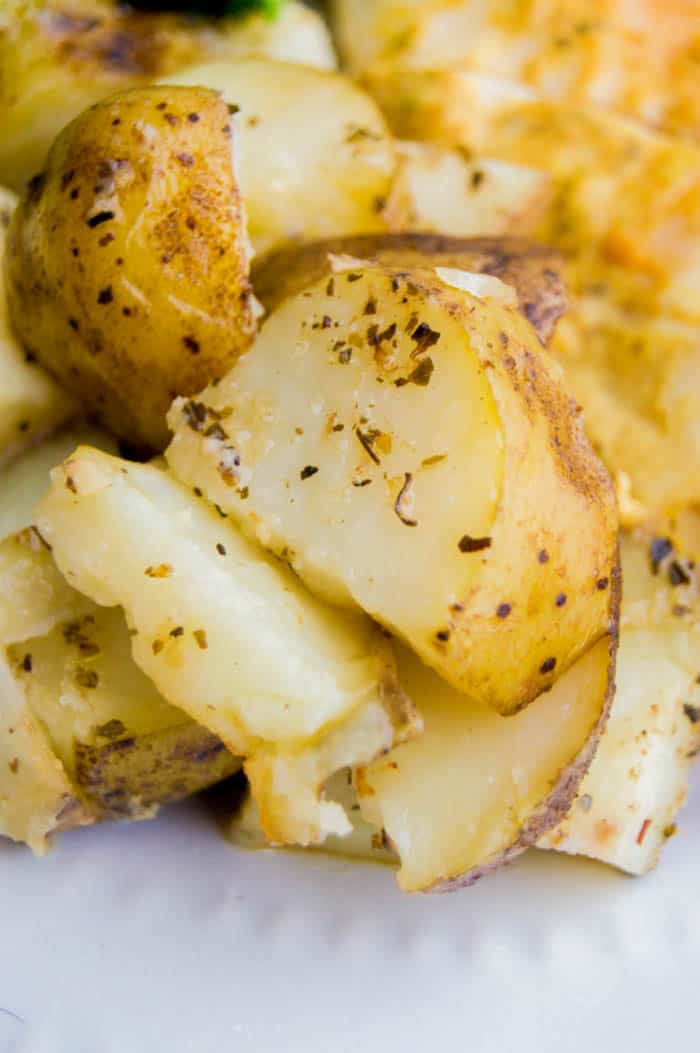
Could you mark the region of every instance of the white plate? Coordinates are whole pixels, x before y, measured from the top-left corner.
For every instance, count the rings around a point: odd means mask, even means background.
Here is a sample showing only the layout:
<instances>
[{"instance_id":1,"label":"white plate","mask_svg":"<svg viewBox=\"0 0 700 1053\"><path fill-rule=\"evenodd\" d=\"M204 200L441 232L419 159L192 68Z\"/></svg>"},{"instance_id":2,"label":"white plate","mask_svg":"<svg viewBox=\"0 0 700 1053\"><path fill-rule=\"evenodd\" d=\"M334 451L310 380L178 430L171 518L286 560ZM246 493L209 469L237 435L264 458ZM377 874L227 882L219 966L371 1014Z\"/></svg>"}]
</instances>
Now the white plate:
<instances>
[{"instance_id":1,"label":"white plate","mask_svg":"<svg viewBox=\"0 0 700 1053\"><path fill-rule=\"evenodd\" d=\"M585 1053L693 1048L700 977L700 793L696 793L656 873L637 881L589 863L536 852L471 889L444 897L400 895L390 869L295 853L245 853L227 843L197 803L168 810L155 822L78 831L63 837L50 857L36 862L22 847L0 843L0 1053L363 1053L458 1050L468 1053Z\"/></svg>"}]
</instances>

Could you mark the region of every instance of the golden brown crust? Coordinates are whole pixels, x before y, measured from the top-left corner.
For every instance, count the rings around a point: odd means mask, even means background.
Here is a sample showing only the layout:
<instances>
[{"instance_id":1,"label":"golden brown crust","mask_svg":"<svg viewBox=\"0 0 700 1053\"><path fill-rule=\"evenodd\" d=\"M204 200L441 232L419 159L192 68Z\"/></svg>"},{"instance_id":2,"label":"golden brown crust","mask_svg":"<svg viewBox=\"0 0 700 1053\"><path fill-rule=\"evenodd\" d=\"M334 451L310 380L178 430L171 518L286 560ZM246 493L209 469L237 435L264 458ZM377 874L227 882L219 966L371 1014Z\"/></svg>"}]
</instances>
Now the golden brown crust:
<instances>
[{"instance_id":1,"label":"golden brown crust","mask_svg":"<svg viewBox=\"0 0 700 1053\"><path fill-rule=\"evenodd\" d=\"M8 240L8 285L11 316L25 346L116 433L158 449L167 441L165 414L175 394L191 394L225 373L255 333L254 304L247 275L248 253L242 203L233 172L230 113L225 103L211 90L169 87L128 91L88 110L62 133L49 155L46 170L32 182L13 219Z\"/></svg>"},{"instance_id":2,"label":"golden brown crust","mask_svg":"<svg viewBox=\"0 0 700 1053\"><path fill-rule=\"evenodd\" d=\"M532 324L544 344L550 339L557 321L567 309L566 292L561 272L562 262L556 251L524 239L496 237L458 238L429 233L400 233L328 239L271 253L255 262L252 272L252 281L256 294L268 310L330 272L329 254L375 260L387 266L422 267L441 266L494 275L516 289L522 311Z\"/></svg>"}]
</instances>

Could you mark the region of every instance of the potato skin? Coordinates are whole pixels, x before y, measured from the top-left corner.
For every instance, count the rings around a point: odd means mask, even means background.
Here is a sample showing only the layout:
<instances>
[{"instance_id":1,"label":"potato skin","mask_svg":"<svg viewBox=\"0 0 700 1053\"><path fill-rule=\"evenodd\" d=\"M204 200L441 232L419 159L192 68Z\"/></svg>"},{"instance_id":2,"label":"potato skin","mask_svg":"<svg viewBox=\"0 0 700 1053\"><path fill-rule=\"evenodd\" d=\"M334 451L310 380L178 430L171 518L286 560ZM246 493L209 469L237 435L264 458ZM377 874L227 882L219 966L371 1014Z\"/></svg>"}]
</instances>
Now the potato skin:
<instances>
[{"instance_id":1,"label":"potato skin","mask_svg":"<svg viewBox=\"0 0 700 1053\"><path fill-rule=\"evenodd\" d=\"M75 743L75 777L78 788L93 808L98 819L132 819L149 818L164 804L176 802L211 786L239 770L241 762L230 753L216 736L193 721L185 721L181 725L134 737L127 735L109 742Z\"/></svg>"},{"instance_id":2,"label":"potato skin","mask_svg":"<svg viewBox=\"0 0 700 1053\"><path fill-rule=\"evenodd\" d=\"M619 613L621 593L621 577L618 564L613 580L610 624L608 678L605 699L599 718L588 739L578 756L562 771L552 787L551 792L536 811L530 815L520 830L517 837L505 850L455 878L437 882L423 891L433 893L445 893L472 886L483 877L512 862L529 848L534 846L543 835L552 830L565 818L575 800L579 787L595 757L596 751L608 721L615 694L615 675L617 654L619 643Z\"/></svg>"},{"instance_id":3,"label":"potato skin","mask_svg":"<svg viewBox=\"0 0 700 1053\"><path fill-rule=\"evenodd\" d=\"M567 296L561 272L563 262L555 251L545 246L515 237L456 238L441 234L423 233L399 233L356 236L323 240L270 253L255 262L251 271L254 291L268 311L330 271L329 254L344 255L373 260L388 266L424 267L437 266L456 268L493 275L516 288L522 310L533 326L542 342L548 342L560 317L567 310Z\"/></svg>"},{"instance_id":4,"label":"potato skin","mask_svg":"<svg viewBox=\"0 0 700 1053\"><path fill-rule=\"evenodd\" d=\"M166 87L133 90L93 106L62 132L49 155L46 170L33 180L14 216L8 238L7 274L10 314L24 346L112 430L157 450L167 442L165 413L175 394L192 394L227 370L255 333L254 302L248 280L248 248L242 206L233 171L230 116L226 104L209 90Z\"/></svg>"}]
</instances>

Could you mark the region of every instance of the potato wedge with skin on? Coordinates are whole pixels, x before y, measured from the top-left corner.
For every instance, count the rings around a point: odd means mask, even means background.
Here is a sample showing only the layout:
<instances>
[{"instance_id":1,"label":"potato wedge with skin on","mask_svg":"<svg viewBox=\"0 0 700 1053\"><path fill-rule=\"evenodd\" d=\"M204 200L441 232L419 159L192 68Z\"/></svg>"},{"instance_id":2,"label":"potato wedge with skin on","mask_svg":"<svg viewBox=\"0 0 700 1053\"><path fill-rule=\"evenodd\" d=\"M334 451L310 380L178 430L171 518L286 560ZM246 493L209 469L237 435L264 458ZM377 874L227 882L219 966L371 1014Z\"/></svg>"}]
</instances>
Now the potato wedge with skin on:
<instances>
[{"instance_id":1,"label":"potato wedge with skin on","mask_svg":"<svg viewBox=\"0 0 700 1053\"><path fill-rule=\"evenodd\" d=\"M116 3L91 0L11 0L0 13L0 120L5 134L0 145L0 180L19 190L40 170L51 143L60 130L87 107L116 92L140 86L203 61L234 60L253 55L328 69L335 68L336 61L328 30L321 16L300 3L288 2L274 21L260 14L213 20L166 13L137 12Z\"/></svg>"},{"instance_id":2,"label":"potato wedge with skin on","mask_svg":"<svg viewBox=\"0 0 700 1053\"><path fill-rule=\"evenodd\" d=\"M28 843L38 855L47 849L50 834L105 818L149 818L163 804L191 794L236 771L240 764L214 735L165 702L130 657L130 638L120 610L104 610L70 587L59 572L48 549L33 527L0 542L0 832Z\"/></svg>"},{"instance_id":3,"label":"potato wedge with skin on","mask_svg":"<svg viewBox=\"0 0 700 1053\"><path fill-rule=\"evenodd\" d=\"M251 59L234 64L221 63L198 67L168 79L171 84L203 85L221 92L225 101L239 109L234 119L235 134L241 145L237 173L248 217L248 230L256 252L265 252L289 241L387 230L383 210L391 188L397 162L393 142L377 105L365 91L343 75L262 60Z\"/></svg>"},{"instance_id":4,"label":"potato wedge with skin on","mask_svg":"<svg viewBox=\"0 0 700 1053\"><path fill-rule=\"evenodd\" d=\"M559 318L567 310L567 295L561 275L562 261L556 252L542 245L512 237L461 238L442 234L412 233L391 233L329 239L279 250L261 257L252 268L252 280L256 294L269 312L324 276L329 280L334 272L333 256L345 256L374 261L387 266L408 268L442 267L495 276L515 289L520 307L544 344L549 340Z\"/></svg>"},{"instance_id":5,"label":"potato wedge with skin on","mask_svg":"<svg viewBox=\"0 0 700 1053\"><path fill-rule=\"evenodd\" d=\"M634 874L642 874L654 867L665 842L675 831L676 814L685 801L692 759L700 748L700 612L697 573L692 562L682 557L666 536L654 536L644 529L622 536L621 550L624 593L614 703L600 745L568 816L538 843L538 847L587 856Z\"/></svg>"},{"instance_id":6,"label":"potato wedge with skin on","mask_svg":"<svg viewBox=\"0 0 700 1053\"><path fill-rule=\"evenodd\" d=\"M616 640L601 638L558 679L553 688L516 716L504 718L458 694L407 650L400 655L400 674L424 715L424 735L354 773L362 815L379 832L383 830L400 858L399 885L404 891L449 891L469 884L519 855L566 813L596 748L613 694Z\"/></svg>"},{"instance_id":7,"label":"potato wedge with skin on","mask_svg":"<svg viewBox=\"0 0 700 1053\"><path fill-rule=\"evenodd\" d=\"M206 88L155 88L131 91L98 104L63 131L52 147L45 170L32 184L13 217L8 239L6 268L10 314L22 344L111 429L133 442L161 449L168 437L163 416L174 394L198 391L204 382L222 375L253 336L257 306L248 284L248 246L243 208L233 167L236 140L225 103Z\"/></svg>"},{"instance_id":8,"label":"potato wedge with skin on","mask_svg":"<svg viewBox=\"0 0 700 1053\"><path fill-rule=\"evenodd\" d=\"M420 721L396 681L391 647L384 634L363 615L329 609L311 596L288 569L243 536L217 512L157 467L133 464L83 447L54 474L52 488L37 519L66 577L99 604L124 606L131 629L133 658L167 698L220 737L232 751L256 766L250 774L264 814L285 814L274 836L291 841L322 840L329 826L336 832L340 816L328 815L320 795L331 749L347 765L355 758L374 754L420 729ZM292 782L305 791L297 814L284 789ZM356 719L365 706L382 717L359 728ZM310 816L309 797L313 798L316 815Z\"/></svg>"},{"instance_id":9,"label":"potato wedge with skin on","mask_svg":"<svg viewBox=\"0 0 700 1053\"><path fill-rule=\"evenodd\" d=\"M235 772L241 765L217 738L167 702L131 659L131 642L122 611L91 606L89 614L57 624L51 632L7 648L7 656L34 717L40 721L68 777L97 818L149 818L163 804L186 797Z\"/></svg>"},{"instance_id":10,"label":"potato wedge with skin on","mask_svg":"<svg viewBox=\"0 0 700 1053\"><path fill-rule=\"evenodd\" d=\"M27 447L77 414L78 408L69 395L47 374L38 366L22 347L10 324L6 300L6 281L3 264L9 226L18 201L14 194L0 186L0 467Z\"/></svg>"},{"instance_id":11,"label":"potato wedge with skin on","mask_svg":"<svg viewBox=\"0 0 700 1053\"><path fill-rule=\"evenodd\" d=\"M257 341L226 378L194 400L176 400L169 418L175 436L165 455L177 477L201 490L267 546L287 559L310 588L333 603L360 607L402 638L456 687L506 713L527 704L608 629L609 597L616 566L616 513L612 486L585 439L580 422L532 328L516 310L449 285L465 272L390 268L346 258L340 270L286 301L266 322ZM498 292L512 289L491 278Z\"/></svg>"}]
</instances>

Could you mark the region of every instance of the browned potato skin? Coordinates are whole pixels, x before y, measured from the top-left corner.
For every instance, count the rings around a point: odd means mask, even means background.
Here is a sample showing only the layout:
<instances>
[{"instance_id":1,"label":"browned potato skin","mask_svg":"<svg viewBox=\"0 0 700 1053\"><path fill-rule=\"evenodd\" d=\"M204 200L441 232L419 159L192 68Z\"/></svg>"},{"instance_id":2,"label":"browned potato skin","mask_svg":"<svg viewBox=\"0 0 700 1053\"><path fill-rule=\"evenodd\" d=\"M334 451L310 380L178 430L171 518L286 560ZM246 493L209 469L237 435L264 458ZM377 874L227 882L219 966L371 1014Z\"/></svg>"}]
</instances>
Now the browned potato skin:
<instances>
[{"instance_id":1,"label":"browned potato skin","mask_svg":"<svg viewBox=\"0 0 700 1053\"><path fill-rule=\"evenodd\" d=\"M167 441L166 411L175 395L196 393L209 381L223 375L250 341L255 331L254 303L248 278L248 249L242 205L232 167L230 114L218 95L205 89L166 87L133 90L95 105L64 130L49 154L46 170L33 180L13 219L8 241L7 272L10 316L25 347L111 429L132 441L160 450Z\"/></svg>"},{"instance_id":2,"label":"browned potato skin","mask_svg":"<svg viewBox=\"0 0 700 1053\"><path fill-rule=\"evenodd\" d=\"M562 260L556 252L548 247L519 238L455 238L440 234L424 233L401 233L397 234L365 235L319 241L270 253L253 265L252 280L256 294L268 311L331 271L328 254L351 256L366 260L370 259L392 267L404 265L408 268L438 266L494 275L516 289L522 310L545 345L549 341L558 320L567 308L567 296L561 272Z\"/></svg>"},{"instance_id":3,"label":"browned potato skin","mask_svg":"<svg viewBox=\"0 0 700 1053\"><path fill-rule=\"evenodd\" d=\"M595 756L598 745L607 723L615 693L615 674L619 635L618 623L621 592L621 579L619 564L613 579L609 642L608 686L604 705L599 718L589 738L575 760L562 771L553 786L551 792L538 809L528 817L515 840L504 850L483 863L454 878L436 883L423 891L433 893L445 893L472 886L483 877L512 862L529 848L533 847L546 832L554 829L566 816L575 800L579 787Z\"/></svg>"},{"instance_id":4,"label":"browned potato skin","mask_svg":"<svg viewBox=\"0 0 700 1053\"><path fill-rule=\"evenodd\" d=\"M137 739L138 743L128 734L110 741L76 744L76 779L79 789L94 810L97 819L137 819L150 817L163 805L181 800L209 787L230 776L240 769L241 764L210 731L190 721Z\"/></svg>"}]
</instances>

